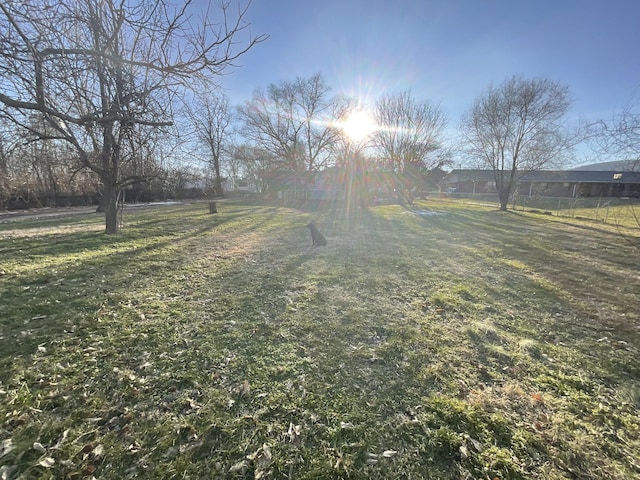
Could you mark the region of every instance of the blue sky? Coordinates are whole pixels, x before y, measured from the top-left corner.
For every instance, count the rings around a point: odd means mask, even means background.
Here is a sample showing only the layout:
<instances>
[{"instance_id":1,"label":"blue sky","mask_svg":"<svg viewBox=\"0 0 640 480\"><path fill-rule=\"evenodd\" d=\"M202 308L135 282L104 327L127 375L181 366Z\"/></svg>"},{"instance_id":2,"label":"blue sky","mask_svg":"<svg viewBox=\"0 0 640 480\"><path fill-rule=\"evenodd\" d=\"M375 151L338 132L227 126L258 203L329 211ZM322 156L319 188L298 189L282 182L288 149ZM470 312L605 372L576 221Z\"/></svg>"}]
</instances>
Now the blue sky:
<instances>
[{"instance_id":1,"label":"blue sky","mask_svg":"<svg viewBox=\"0 0 640 480\"><path fill-rule=\"evenodd\" d=\"M448 116L451 127L457 126L461 114L472 106L474 98L492 84L499 84L509 76L544 77L568 85L575 101L571 116L589 119L606 118L629 102L640 87L640 1L634 0L254 0L247 15L253 32L267 34L271 37L237 61L239 66L224 79L225 90L234 104L248 100L255 88L322 72L335 93L345 93L372 101L383 93L410 89L415 97L428 99L440 104Z\"/></svg>"}]
</instances>

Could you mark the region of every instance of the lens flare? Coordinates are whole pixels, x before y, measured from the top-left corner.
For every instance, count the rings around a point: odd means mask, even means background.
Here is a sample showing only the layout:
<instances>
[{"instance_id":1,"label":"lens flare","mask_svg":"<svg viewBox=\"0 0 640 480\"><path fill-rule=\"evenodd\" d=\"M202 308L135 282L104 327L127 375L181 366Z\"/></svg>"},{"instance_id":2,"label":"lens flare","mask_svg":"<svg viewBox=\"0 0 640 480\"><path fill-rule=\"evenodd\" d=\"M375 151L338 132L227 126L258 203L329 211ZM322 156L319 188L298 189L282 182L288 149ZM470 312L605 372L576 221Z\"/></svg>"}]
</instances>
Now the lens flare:
<instances>
[{"instance_id":1,"label":"lens flare","mask_svg":"<svg viewBox=\"0 0 640 480\"><path fill-rule=\"evenodd\" d=\"M365 110L361 110L359 111L352 111L343 121L339 122L339 126L343 131L351 140L358 141L364 140L367 137L376 131L378 127L375 121L369 112Z\"/></svg>"}]
</instances>

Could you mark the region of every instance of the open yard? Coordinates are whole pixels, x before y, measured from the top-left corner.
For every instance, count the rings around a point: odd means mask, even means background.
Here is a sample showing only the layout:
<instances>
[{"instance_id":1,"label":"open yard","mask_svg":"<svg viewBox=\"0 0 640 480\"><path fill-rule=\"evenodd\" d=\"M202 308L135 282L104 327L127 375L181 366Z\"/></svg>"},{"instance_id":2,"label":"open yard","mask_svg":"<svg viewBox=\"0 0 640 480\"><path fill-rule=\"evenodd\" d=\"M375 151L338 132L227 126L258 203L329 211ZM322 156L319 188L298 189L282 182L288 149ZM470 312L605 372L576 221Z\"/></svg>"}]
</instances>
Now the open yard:
<instances>
[{"instance_id":1,"label":"open yard","mask_svg":"<svg viewBox=\"0 0 640 480\"><path fill-rule=\"evenodd\" d=\"M224 200L212 216L202 202L126 210L121 235L103 235L103 218L92 213L13 219L0 225L0 479L80 478L429 479L640 479L640 230L621 231L611 226L445 201L422 202L412 211L393 205L349 212L339 209L313 212ZM329 242L326 247L311 247L307 223L313 219Z\"/></svg>"}]
</instances>

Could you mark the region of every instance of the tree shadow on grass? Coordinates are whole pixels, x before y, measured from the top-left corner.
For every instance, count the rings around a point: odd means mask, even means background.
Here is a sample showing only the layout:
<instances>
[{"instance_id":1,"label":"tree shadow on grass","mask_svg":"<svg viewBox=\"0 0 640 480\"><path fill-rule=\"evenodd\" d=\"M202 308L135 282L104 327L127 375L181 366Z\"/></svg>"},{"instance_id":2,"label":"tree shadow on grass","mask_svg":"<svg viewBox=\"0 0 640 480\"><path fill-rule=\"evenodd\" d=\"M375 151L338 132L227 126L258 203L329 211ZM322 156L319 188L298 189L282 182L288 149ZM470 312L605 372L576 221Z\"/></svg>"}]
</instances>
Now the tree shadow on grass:
<instances>
[{"instance_id":1,"label":"tree shadow on grass","mask_svg":"<svg viewBox=\"0 0 640 480\"><path fill-rule=\"evenodd\" d=\"M526 223L488 225L490 217L454 214L421 219L398 210L368 210L350 218L345 212L331 211L313 214L329 239L328 247L309 247L305 224L310 214L277 208L261 210L243 219L244 212L229 210L217 229L214 220L195 215L173 222L170 235L159 234L157 222L132 233L131 245L114 243L114 249L95 248L94 256L60 267L61 284L50 273L40 290L37 282L46 278L35 272L31 278L37 283L12 286L17 301L31 298L20 287L35 289L37 306L51 308L46 319L30 319L42 329L28 349L13 350L25 376L4 389L15 389L20 381L41 404L30 414L40 425L56 416L66 419L75 406L74 425L56 423L58 432L71 427L74 439L90 431L96 443L113 445L114 475L122 474L139 459L128 452L116 456L117 445L139 445L147 466L179 468L168 451L186 446L180 461L196 463L214 453L227 468L268 444L274 449L286 446L274 458L290 458L298 424L302 427L301 445L295 445L295 457L318 461L317 453L343 450L359 469L383 476L383 467L365 465L366 453L396 447L395 461L411 461L416 471L438 464L443 476L454 471L464 433L475 435L471 409L464 407L462 390L454 384L470 370L452 371L472 359L490 367L470 374L467 384L515 379L516 355L510 351L523 336L542 344L549 329L573 335L557 312L570 312L566 298L537 277L538 262L552 262L546 243L530 245L517 237ZM467 321L493 317L496 338L464 331ZM432 363L443 376L440 404L430 377L417 378ZM586 341L577 346L548 345L550 355L574 350L587 359ZM2 348L3 381L18 371ZM451 434L442 447L424 450L438 432ZM58 347L74 361L45 364L48 354L55 358ZM529 380L537 389L559 369L557 359L544 378ZM27 449L42 438L23 430L23 443ZM433 313L426 304L440 294L442 314ZM605 365L596 373L614 376L615 365ZM48 372L56 373L63 388L51 384ZM489 441L502 435L491 423ZM56 299L66 302L64 308L44 302ZM503 419L501 426L510 431L514 424ZM10 436L24 427L11 425ZM62 241L53 250L63 256ZM503 448L516 448L507 437ZM15 334L21 327L18 320L11 328ZM75 377L68 382L65 376L74 369ZM409 459L407 451L424 452ZM294 465L304 475L305 464ZM153 232L145 244L144 232Z\"/></svg>"},{"instance_id":2,"label":"tree shadow on grass","mask_svg":"<svg viewBox=\"0 0 640 480\"><path fill-rule=\"evenodd\" d=\"M3 322L4 326L2 355L5 359L20 354L28 354L34 351L39 344L51 342L57 335L68 335L72 324L78 320L91 318L100 307L101 297L105 302L115 291L126 288L127 280L136 269L135 265L152 254L178 242L182 242L208 231L209 226L182 236L158 241L149 241L141 248L128 246L129 242L123 238L101 237L98 242L84 234L55 234L55 241L31 246L29 255L33 262L42 262L42 257L54 260L51 264L44 263L41 268L33 268L19 273L5 272L3 285L0 295L4 298L13 298L15 303L3 307ZM55 261L58 255L64 256L65 260ZM20 262L30 262L21 255ZM13 252L14 257L21 252Z\"/></svg>"},{"instance_id":3,"label":"tree shadow on grass","mask_svg":"<svg viewBox=\"0 0 640 480\"><path fill-rule=\"evenodd\" d=\"M221 225L235 223L244 213L240 211L211 219L187 213L190 218L168 222L165 218L143 219L119 235L106 235L76 231L38 235L37 237L16 239L9 248L4 246L1 250L5 268L0 296L4 299L14 299L1 307L3 319L2 355L9 364L12 356L32 353L42 342L49 342L59 335L66 335L65 330L76 320L70 317L92 318L102 301L113 301L115 293L125 299L128 285L137 289L136 275L139 270L146 270L148 275L152 274L145 266L152 263L161 268L181 269L190 260L180 248L208 235ZM248 223L235 233L240 235L263 226ZM262 223L266 223L274 212L263 215ZM188 224L184 231L180 222ZM166 255L176 255L172 259Z\"/></svg>"}]
</instances>

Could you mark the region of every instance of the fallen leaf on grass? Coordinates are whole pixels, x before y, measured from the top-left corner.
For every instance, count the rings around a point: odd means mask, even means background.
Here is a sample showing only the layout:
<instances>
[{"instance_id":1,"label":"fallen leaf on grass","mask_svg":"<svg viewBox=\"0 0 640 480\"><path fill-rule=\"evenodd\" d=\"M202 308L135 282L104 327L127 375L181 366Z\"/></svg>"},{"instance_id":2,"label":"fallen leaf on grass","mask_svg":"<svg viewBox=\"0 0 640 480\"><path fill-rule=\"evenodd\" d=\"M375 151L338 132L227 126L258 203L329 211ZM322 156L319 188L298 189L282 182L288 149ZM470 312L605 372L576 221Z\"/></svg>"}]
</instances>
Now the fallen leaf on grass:
<instances>
[{"instance_id":1,"label":"fallen leaf on grass","mask_svg":"<svg viewBox=\"0 0 640 480\"><path fill-rule=\"evenodd\" d=\"M398 452L394 450L385 450L382 454L383 457L388 458L395 456Z\"/></svg>"},{"instance_id":2,"label":"fallen leaf on grass","mask_svg":"<svg viewBox=\"0 0 640 480\"><path fill-rule=\"evenodd\" d=\"M531 397L536 403L543 403L543 398L541 394L537 393L533 393L532 392Z\"/></svg>"},{"instance_id":3,"label":"fallen leaf on grass","mask_svg":"<svg viewBox=\"0 0 640 480\"><path fill-rule=\"evenodd\" d=\"M473 448L474 449L478 452L482 452L483 448L481 442L475 439L470 437L468 440Z\"/></svg>"},{"instance_id":4,"label":"fallen leaf on grass","mask_svg":"<svg viewBox=\"0 0 640 480\"><path fill-rule=\"evenodd\" d=\"M465 445L461 445L459 448L460 453L463 460L469 457L469 452L466 446Z\"/></svg>"},{"instance_id":5,"label":"fallen leaf on grass","mask_svg":"<svg viewBox=\"0 0 640 480\"><path fill-rule=\"evenodd\" d=\"M264 443L261 448L246 457L249 460L254 461L257 469L262 470L271 464L272 460L272 453L268 444Z\"/></svg>"},{"instance_id":6,"label":"fallen leaf on grass","mask_svg":"<svg viewBox=\"0 0 640 480\"><path fill-rule=\"evenodd\" d=\"M300 425L294 425L291 421L289 427L287 434L292 444L299 446L301 442L300 438L301 434L302 426Z\"/></svg>"},{"instance_id":7,"label":"fallen leaf on grass","mask_svg":"<svg viewBox=\"0 0 640 480\"><path fill-rule=\"evenodd\" d=\"M34 442L33 445L33 449L37 451L37 452L44 453L46 450L44 446L40 443L38 442Z\"/></svg>"},{"instance_id":8,"label":"fallen leaf on grass","mask_svg":"<svg viewBox=\"0 0 640 480\"><path fill-rule=\"evenodd\" d=\"M272 459L272 454L270 448L267 444L263 444L262 450L261 454L257 457L256 462L258 468L263 469L267 467L271 463Z\"/></svg>"},{"instance_id":9,"label":"fallen leaf on grass","mask_svg":"<svg viewBox=\"0 0 640 480\"><path fill-rule=\"evenodd\" d=\"M12 476L13 471L17 469L17 466L10 466L4 465L0 467L0 480L9 480Z\"/></svg>"},{"instance_id":10,"label":"fallen leaf on grass","mask_svg":"<svg viewBox=\"0 0 640 480\"><path fill-rule=\"evenodd\" d=\"M54 449L58 449L66 440L70 431L71 430L67 429L65 430L64 430L63 434L59 441L52 447L50 448Z\"/></svg>"},{"instance_id":11,"label":"fallen leaf on grass","mask_svg":"<svg viewBox=\"0 0 640 480\"><path fill-rule=\"evenodd\" d=\"M249 395L250 393L250 386L248 380L244 380L242 384L240 384L237 388L237 392L240 397L244 397Z\"/></svg>"},{"instance_id":12,"label":"fallen leaf on grass","mask_svg":"<svg viewBox=\"0 0 640 480\"><path fill-rule=\"evenodd\" d=\"M103 445L100 444L96 446L93 451L94 458L99 459L103 457L104 455L105 450L103 446Z\"/></svg>"},{"instance_id":13,"label":"fallen leaf on grass","mask_svg":"<svg viewBox=\"0 0 640 480\"><path fill-rule=\"evenodd\" d=\"M51 457L45 457L38 462L38 465L41 466L45 468L51 468L55 465L55 461L56 460Z\"/></svg>"},{"instance_id":14,"label":"fallen leaf on grass","mask_svg":"<svg viewBox=\"0 0 640 480\"><path fill-rule=\"evenodd\" d=\"M230 467L229 472L229 473L233 473L244 472L248 466L246 460L242 460L242 461L237 463Z\"/></svg>"},{"instance_id":15,"label":"fallen leaf on grass","mask_svg":"<svg viewBox=\"0 0 640 480\"><path fill-rule=\"evenodd\" d=\"M0 458L7 454L15 448L13 445L11 437L0 442Z\"/></svg>"}]
</instances>

